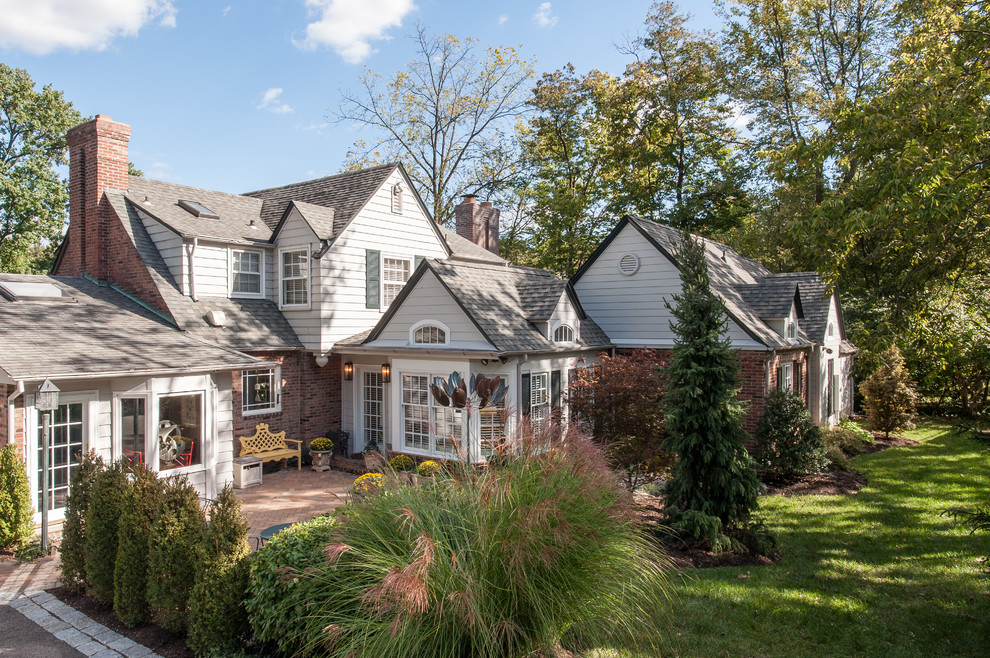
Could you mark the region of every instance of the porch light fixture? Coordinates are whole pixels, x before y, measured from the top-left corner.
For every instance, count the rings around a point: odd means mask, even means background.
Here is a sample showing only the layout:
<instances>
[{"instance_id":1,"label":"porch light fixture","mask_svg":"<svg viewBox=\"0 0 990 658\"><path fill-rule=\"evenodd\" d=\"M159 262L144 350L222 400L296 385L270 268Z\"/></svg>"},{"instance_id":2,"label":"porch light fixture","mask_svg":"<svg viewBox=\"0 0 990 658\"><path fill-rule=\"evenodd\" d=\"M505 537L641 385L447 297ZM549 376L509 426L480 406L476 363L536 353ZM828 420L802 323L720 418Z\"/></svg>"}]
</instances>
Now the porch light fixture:
<instances>
[{"instance_id":1,"label":"porch light fixture","mask_svg":"<svg viewBox=\"0 0 990 658\"><path fill-rule=\"evenodd\" d=\"M41 543L41 550L43 554L47 554L48 548L48 519L50 475L51 413L57 409L60 390L50 379L46 379L37 389L35 397L35 410L42 412L42 462L41 466L42 476Z\"/></svg>"},{"instance_id":2,"label":"porch light fixture","mask_svg":"<svg viewBox=\"0 0 990 658\"><path fill-rule=\"evenodd\" d=\"M352 362L345 362L343 367L344 377L344 381L353 381L354 367Z\"/></svg>"},{"instance_id":3,"label":"porch light fixture","mask_svg":"<svg viewBox=\"0 0 990 658\"><path fill-rule=\"evenodd\" d=\"M487 366L489 362L489 359L485 358L486 359L480 359L480 364L483 366Z\"/></svg>"},{"instance_id":4,"label":"porch light fixture","mask_svg":"<svg viewBox=\"0 0 990 658\"><path fill-rule=\"evenodd\" d=\"M383 383L391 383L391 368L390 364L386 362L381 365L381 377Z\"/></svg>"}]
</instances>

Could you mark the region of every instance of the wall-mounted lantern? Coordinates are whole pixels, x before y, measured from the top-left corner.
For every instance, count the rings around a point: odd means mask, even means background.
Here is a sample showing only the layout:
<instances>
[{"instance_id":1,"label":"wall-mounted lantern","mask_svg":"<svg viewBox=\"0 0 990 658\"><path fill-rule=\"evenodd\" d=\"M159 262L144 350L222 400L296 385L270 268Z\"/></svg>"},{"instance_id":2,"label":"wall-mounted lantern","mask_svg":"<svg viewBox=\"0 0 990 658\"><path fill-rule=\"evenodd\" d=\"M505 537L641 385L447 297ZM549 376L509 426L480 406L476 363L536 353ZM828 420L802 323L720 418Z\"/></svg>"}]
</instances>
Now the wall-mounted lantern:
<instances>
[{"instance_id":1,"label":"wall-mounted lantern","mask_svg":"<svg viewBox=\"0 0 990 658\"><path fill-rule=\"evenodd\" d=\"M345 362L343 367L344 369L344 381L353 381L354 367L352 362Z\"/></svg>"},{"instance_id":2,"label":"wall-mounted lantern","mask_svg":"<svg viewBox=\"0 0 990 658\"><path fill-rule=\"evenodd\" d=\"M390 364L386 362L382 364L381 369L381 375L383 383L391 383L391 368Z\"/></svg>"}]
</instances>

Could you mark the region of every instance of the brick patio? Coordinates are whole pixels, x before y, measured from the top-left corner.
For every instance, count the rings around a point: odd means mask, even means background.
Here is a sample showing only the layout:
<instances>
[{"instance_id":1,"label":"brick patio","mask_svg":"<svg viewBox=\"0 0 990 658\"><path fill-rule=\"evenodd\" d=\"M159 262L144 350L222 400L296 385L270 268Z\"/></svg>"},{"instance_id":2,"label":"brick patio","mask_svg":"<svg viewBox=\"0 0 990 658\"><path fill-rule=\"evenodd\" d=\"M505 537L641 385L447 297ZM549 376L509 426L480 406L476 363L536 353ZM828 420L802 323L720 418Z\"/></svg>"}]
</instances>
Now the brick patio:
<instances>
[{"instance_id":1,"label":"brick patio","mask_svg":"<svg viewBox=\"0 0 990 658\"><path fill-rule=\"evenodd\" d=\"M263 474L263 485L235 491L243 512L251 526L250 535L257 536L266 527L311 519L317 515L339 506L345 502L347 490L356 478L353 474L333 470L326 472L316 472L305 466L300 472L293 468ZM252 541L252 549L257 545Z\"/></svg>"}]
</instances>

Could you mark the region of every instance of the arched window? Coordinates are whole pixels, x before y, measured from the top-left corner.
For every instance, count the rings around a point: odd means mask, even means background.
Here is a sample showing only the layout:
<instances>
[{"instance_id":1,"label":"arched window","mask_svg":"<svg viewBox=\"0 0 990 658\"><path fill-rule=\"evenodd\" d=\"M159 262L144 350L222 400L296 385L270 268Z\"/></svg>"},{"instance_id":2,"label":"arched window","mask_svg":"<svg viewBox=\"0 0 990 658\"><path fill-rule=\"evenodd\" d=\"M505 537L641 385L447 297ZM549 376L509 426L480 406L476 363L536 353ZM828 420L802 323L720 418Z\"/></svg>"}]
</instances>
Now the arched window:
<instances>
[{"instance_id":1,"label":"arched window","mask_svg":"<svg viewBox=\"0 0 990 658\"><path fill-rule=\"evenodd\" d=\"M396 214L402 214L403 196L403 191L401 185L397 183L392 187L391 194L391 198L392 212Z\"/></svg>"},{"instance_id":2,"label":"arched window","mask_svg":"<svg viewBox=\"0 0 990 658\"><path fill-rule=\"evenodd\" d=\"M414 344L444 344L448 341L445 330L435 325L425 325L416 329L414 335Z\"/></svg>"},{"instance_id":3,"label":"arched window","mask_svg":"<svg viewBox=\"0 0 990 658\"><path fill-rule=\"evenodd\" d=\"M574 342L574 331L572 327L565 324L561 324L555 328L553 338L554 343L565 343Z\"/></svg>"},{"instance_id":4,"label":"arched window","mask_svg":"<svg viewBox=\"0 0 990 658\"><path fill-rule=\"evenodd\" d=\"M827 332L828 337L833 337L834 335L834 326L831 322L830 324L829 322Z\"/></svg>"},{"instance_id":5,"label":"arched window","mask_svg":"<svg viewBox=\"0 0 990 658\"><path fill-rule=\"evenodd\" d=\"M791 339L796 339L796 323L793 321L788 321L786 331L786 338Z\"/></svg>"}]
</instances>

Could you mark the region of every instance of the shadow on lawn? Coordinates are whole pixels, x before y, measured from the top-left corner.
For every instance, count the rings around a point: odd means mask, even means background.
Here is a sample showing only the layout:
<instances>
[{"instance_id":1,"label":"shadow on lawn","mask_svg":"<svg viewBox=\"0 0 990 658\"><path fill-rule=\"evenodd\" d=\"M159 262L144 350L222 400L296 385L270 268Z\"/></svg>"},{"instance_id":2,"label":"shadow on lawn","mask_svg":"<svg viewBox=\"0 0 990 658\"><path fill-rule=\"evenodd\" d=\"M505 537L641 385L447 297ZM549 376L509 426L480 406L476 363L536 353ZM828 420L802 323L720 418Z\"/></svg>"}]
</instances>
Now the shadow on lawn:
<instances>
[{"instance_id":1,"label":"shadow on lawn","mask_svg":"<svg viewBox=\"0 0 990 658\"><path fill-rule=\"evenodd\" d=\"M856 495L843 496L772 497L761 499L769 528L778 535L783 559L774 567L693 571L680 589L678 636L674 638L675 652L681 655L985 655L990 629L990 599L987 582L980 579L978 557L986 554L986 536L971 535L940 513L946 507L974 505L990 491L990 458L977 443L949 433L948 428L920 444L855 458L852 465L865 473L870 483Z\"/></svg>"}]
</instances>

